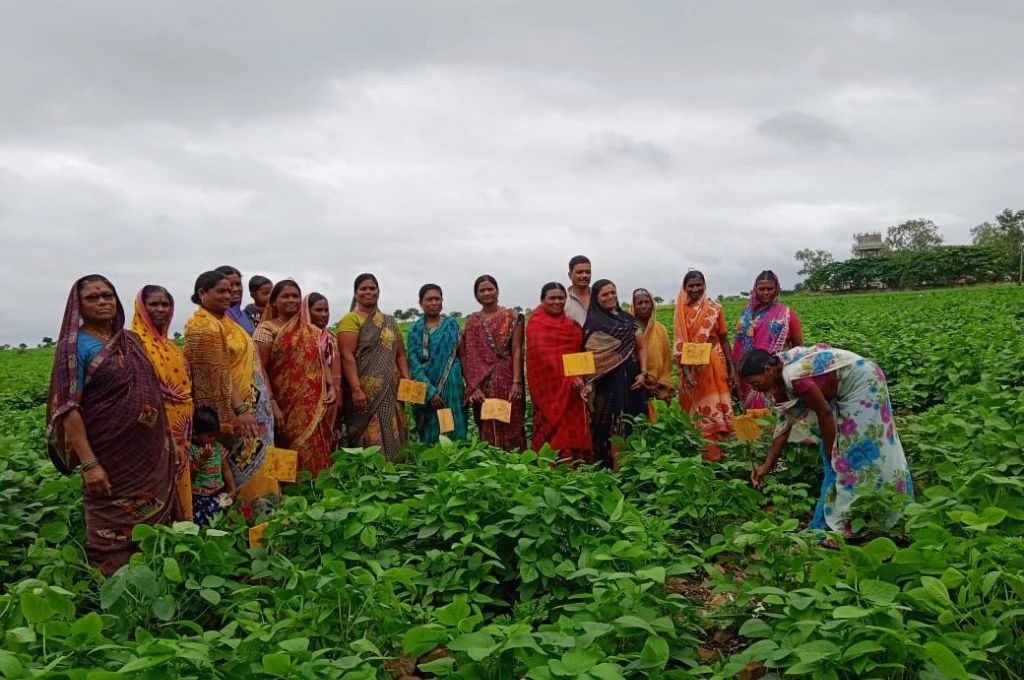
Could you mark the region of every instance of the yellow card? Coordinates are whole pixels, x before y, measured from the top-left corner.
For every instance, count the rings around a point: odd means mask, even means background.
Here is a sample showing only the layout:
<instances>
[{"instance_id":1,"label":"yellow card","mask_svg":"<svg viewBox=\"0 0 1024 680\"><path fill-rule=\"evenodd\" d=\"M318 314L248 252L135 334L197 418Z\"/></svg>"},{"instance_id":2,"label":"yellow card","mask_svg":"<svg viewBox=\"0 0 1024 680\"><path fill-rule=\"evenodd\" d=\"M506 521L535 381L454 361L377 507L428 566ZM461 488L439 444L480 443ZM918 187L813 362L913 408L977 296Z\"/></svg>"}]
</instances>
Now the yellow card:
<instances>
[{"instance_id":1,"label":"yellow card","mask_svg":"<svg viewBox=\"0 0 1024 680\"><path fill-rule=\"evenodd\" d=\"M397 396L399 401L407 402L417 404L422 404L426 403L427 384L423 382L402 379L399 384Z\"/></svg>"},{"instance_id":2,"label":"yellow card","mask_svg":"<svg viewBox=\"0 0 1024 680\"><path fill-rule=\"evenodd\" d=\"M264 522L250 528L248 534L249 544L251 548L257 548L261 547L264 534L269 525L269 522Z\"/></svg>"},{"instance_id":3,"label":"yellow card","mask_svg":"<svg viewBox=\"0 0 1024 680\"><path fill-rule=\"evenodd\" d=\"M281 482L287 482L294 483L297 479L297 451L273 447L268 448L266 460L264 464L266 477L267 476Z\"/></svg>"},{"instance_id":4,"label":"yellow card","mask_svg":"<svg viewBox=\"0 0 1024 680\"><path fill-rule=\"evenodd\" d=\"M439 431L442 434L454 431L455 427L452 409L447 408L437 410L437 415L439 423Z\"/></svg>"},{"instance_id":5,"label":"yellow card","mask_svg":"<svg viewBox=\"0 0 1024 680\"><path fill-rule=\"evenodd\" d=\"M583 352L581 353L565 354L563 356L564 376L569 377L587 375L593 375L596 371L593 352Z\"/></svg>"},{"instance_id":6,"label":"yellow card","mask_svg":"<svg viewBox=\"0 0 1024 680\"><path fill-rule=\"evenodd\" d=\"M481 415L481 420L497 420L504 423L509 423L511 420L511 402L501 399L485 399L482 406Z\"/></svg>"},{"instance_id":7,"label":"yellow card","mask_svg":"<svg viewBox=\"0 0 1024 680\"><path fill-rule=\"evenodd\" d=\"M244 500L255 501L268 496L277 496L281 495L281 490L279 481L268 474L267 463L265 460L264 464L257 473L240 487L239 492L239 497Z\"/></svg>"},{"instance_id":8,"label":"yellow card","mask_svg":"<svg viewBox=\"0 0 1024 680\"><path fill-rule=\"evenodd\" d=\"M705 365L710 363L711 351L712 344L708 343L683 343L681 354L681 363L684 365Z\"/></svg>"},{"instance_id":9,"label":"yellow card","mask_svg":"<svg viewBox=\"0 0 1024 680\"><path fill-rule=\"evenodd\" d=\"M770 409L747 409L746 414L750 416L756 420L762 418L767 417L771 413Z\"/></svg>"},{"instance_id":10,"label":"yellow card","mask_svg":"<svg viewBox=\"0 0 1024 680\"><path fill-rule=\"evenodd\" d=\"M733 424L737 437L738 441L752 441L760 439L761 433L761 428L752 415L747 414L742 415L733 416Z\"/></svg>"}]
</instances>

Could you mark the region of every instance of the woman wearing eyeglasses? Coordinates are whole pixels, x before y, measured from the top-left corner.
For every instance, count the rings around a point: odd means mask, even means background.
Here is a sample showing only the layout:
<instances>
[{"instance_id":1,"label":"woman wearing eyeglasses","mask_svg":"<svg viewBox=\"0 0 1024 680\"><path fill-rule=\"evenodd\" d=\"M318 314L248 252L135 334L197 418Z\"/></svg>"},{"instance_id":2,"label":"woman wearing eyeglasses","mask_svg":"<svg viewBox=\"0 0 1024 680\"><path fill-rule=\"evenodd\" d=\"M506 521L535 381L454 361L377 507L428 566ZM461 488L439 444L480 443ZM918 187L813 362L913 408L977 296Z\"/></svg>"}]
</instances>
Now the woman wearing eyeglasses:
<instances>
[{"instance_id":1,"label":"woman wearing eyeglasses","mask_svg":"<svg viewBox=\"0 0 1024 680\"><path fill-rule=\"evenodd\" d=\"M76 466L81 468L86 529L85 549L90 563L108 575L128 562L137 545L130 540L135 524L167 524L181 517L176 491L175 460L166 421L161 385L139 337L125 329L125 312L113 286L103 276L93 275L78 280L70 290L55 356L48 399L47 426L48 452L58 470L69 475Z\"/></svg>"}]
</instances>

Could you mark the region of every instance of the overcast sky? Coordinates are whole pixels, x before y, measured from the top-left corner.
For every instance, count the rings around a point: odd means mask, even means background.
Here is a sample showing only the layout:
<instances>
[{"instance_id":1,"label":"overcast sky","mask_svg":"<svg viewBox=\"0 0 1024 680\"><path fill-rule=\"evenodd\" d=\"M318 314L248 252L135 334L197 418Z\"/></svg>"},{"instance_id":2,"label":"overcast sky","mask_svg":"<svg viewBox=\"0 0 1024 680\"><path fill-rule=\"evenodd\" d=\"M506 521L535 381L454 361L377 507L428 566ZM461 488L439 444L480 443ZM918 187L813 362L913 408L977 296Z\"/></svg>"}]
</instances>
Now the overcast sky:
<instances>
[{"instance_id":1,"label":"overcast sky","mask_svg":"<svg viewBox=\"0 0 1024 680\"><path fill-rule=\"evenodd\" d=\"M177 329L193 311L188 299L197 273L224 263L274 278L288 276L330 297L334 319L347 309L353 276L364 270L379 275L384 310L414 306L420 283L441 283L449 310L473 311L472 280L483 272L498 278L503 304L533 306L544 282L565 279L568 257L581 252L593 258L595 275L672 298L688 268L703 269L713 294L746 291L760 269L774 268L788 287L796 281L795 249L820 247L846 258L853 234L922 216L938 223L948 242L968 242L970 227L1009 207L1024 208L1024 3L935 1L891 3L556 0L455 0L275 2L2 0L0 11L0 267L8 292L0 298L0 342L32 342L57 333L70 283L84 273L108 274L128 305L142 283L164 283L178 298Z\"/></svg>"}]
</instances>

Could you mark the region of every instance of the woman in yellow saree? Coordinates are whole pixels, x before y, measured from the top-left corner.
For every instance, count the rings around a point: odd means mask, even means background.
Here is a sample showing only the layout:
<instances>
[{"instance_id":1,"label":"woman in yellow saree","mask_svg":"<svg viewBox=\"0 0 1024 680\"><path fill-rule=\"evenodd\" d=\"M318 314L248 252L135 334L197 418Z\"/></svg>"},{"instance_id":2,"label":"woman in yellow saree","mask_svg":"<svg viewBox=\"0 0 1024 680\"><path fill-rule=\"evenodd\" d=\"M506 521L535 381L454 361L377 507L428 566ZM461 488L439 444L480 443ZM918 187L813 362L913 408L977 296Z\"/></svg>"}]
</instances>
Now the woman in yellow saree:
<instances>
[{"instance_id":1,"label":"woman in yellow saree","mask_svg":"<svg viewBox=\"0 0 1024 680\"><path fill-rule=\"evenodd\" d=\"M269 448L274 445L274 415L269 394L253 341L245 330L226 315L232 303L232 287L226 276L220 272L210 271L198 276L192 301L201 306L185 325L185 355L192 369L193 395L196 406L208 406L217 411L234 478L241 496L250 499L280 493L276 482L260 473Z\"/></svg>"},{"instance_id":2,"label":"woman in yellow saree","mask_svg":"<svg viewBox=\"0 0 1024 680\"><path fill-rule=\"evenodd\" d=\"M672 371L672 349L667 330L656 318L656 308L653 297L647 289L639 288L632 293L632 311L643 333L647 355L647 387L649 396L648 413L650 421L654 423L655 413L654 401L659 400L669 404L676 393Z\"/></svg>"},{"instance_id":3,"label":"woman in yellow saree","mask_svg":"<svg viewBox=\"0 0 1024 680\"><path fill-rule=\"evenodd\" d=\"M150 361L160 382L167 424L175 446L177 492L184 519L191 521L193 517L191 490L191 475L189 466L193 416L192 383L188 364L183 353L168 337L168 331L173 317L174 305L173 297L165 288L155 285L145 285L136 296L134 314L131 329L142 341Z\"/></svg>"},{"instance_id":4,"label":"woman in yellow saree","mask_svg":"<svg viewBox=\"0 0 1024 680\"><path fill-rule=\"evenodd\" d=\"M291 280L282 280L274 286L260 323L256 329L253 337L269 380L274 400L282 413L276 435L283 446L298 453L298 469L309 471L315 477L331 466L332 423L324 418L327 409L335 400L335 392L321 352L319 329L307 322L301 311L302 299L299 285Z\"/></svg>"}]
</instances>

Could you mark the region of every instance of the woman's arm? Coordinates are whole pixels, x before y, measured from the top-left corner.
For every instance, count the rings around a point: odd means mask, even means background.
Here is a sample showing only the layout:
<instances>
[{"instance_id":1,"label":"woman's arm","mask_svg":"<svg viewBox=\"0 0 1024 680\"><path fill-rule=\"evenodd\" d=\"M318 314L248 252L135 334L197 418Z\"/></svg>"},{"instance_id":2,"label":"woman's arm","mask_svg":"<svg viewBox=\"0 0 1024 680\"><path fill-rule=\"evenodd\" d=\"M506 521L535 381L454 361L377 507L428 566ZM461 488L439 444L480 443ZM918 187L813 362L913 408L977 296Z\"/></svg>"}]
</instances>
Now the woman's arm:
<instances>
[{"instance_id":1,"label":"woman's arm","mask_svg":"<svg viewBox=\"0 0 1024 680\"><path fill-rule=\"evenodd\" d=\"M226 456L226 452L222 450L222 474L227 492L233 497L237 494L237 488L230 465Z\"/></svg>"},{"instance_id":2,"label":"woman's arm","mask_svg":"<svg viewBox=\"0 0 1024 680\"><path fill-rule=\"evenodd\" d=\"M397 343L396 362L400 377L407 380L410 378L410 372L408 358L406 353L404 341L400 333L396 333Z\"/></svg>"},{"instance_id":3,"label":"woman's arm","mask_svg":"<svg viewBox=\"0 0 1024 680\"><path fill-rule=\"evenodd\" d=\"M786 341L786 345L789 347L795 347L804 346L804 341L802 329L802 326L796 313L790 310L789 335Z\"/></svg>"},{"instance_id":4,"label":"woman's arm","mask_svg":"<svg viewBox=\"0 0 1024 680\"><path fill-rule=\"evenodd\" d=\"M63 424L75 454L81 465L85 465L90 468L82 471L82 476L87 490L94 494L105 495L111 495L111 487L105 471L101 465L91 463L97 460L89 442L84 421L79 410L73 409L63 416Z\"/></svg>"},{"instance_id":5,"label":"woman's arm","mask_svg":"<svg viewBox=\"0 0 1024 680\"><path fill-rule=\"evenodd\" d=\"M426 369L428 369L422 358L422 354L417 351L405 354L408 367L409 376L413 380L427 384L427 390L426 397L427 401L431 401L437 393L437 388L431 381ZM408 336L409 346L416 348L422 339L414 338L411 329Z\"/></svg>"},{"instance_id":6,"label":"woman's arm","mask_svg":"<svg viewBox=\"0 0 1024 680\"><path fill-rule=\"evenodd\" d=\"M751 476L751 482L754 488L760 488L763 484L763 478L771 471L788 440L789 436L789 427L784 432L776 435L773 439L764 463L760 466L755 467L752 471Z\"/></svg>"},{"instance_id":7,"label":"woman's arm","mask_svg":"<svg viewBox=\"0 0 1024 680\"><path fill-rule=\"evenodd\" d=\"M366 408L366 395L361 389L355 355L358 344L358 333L339 331L337 337L342 359L342 368L345 379L350 389L353 404L359 411Z\"/></svg>"},{"instance_id":8,"label":"woman's arm","mask_svg":"<svg viewBox=\"0 0 1024 680\"><path fill-rule=\"evenodd\" d=\"M648 362L647 349L642 331L635 332L635 342L637 354L639 359L640 371L630 389L641 389L646 385L647 377L647 366Z\"/></svg>"},{"instance_id":9,"label":"woman's arm","mask_svg":"<svg viewBox=\"0 0 1024 680\"><path fill-rule=\"evenodd\" d=\"M718 334L718 340L722 348L727 366L728 376L728 383L731 388L735 389L738 384L736 367L733 362L732 357L732 350L727 331Z\"/></svg>"}]
</instances>

